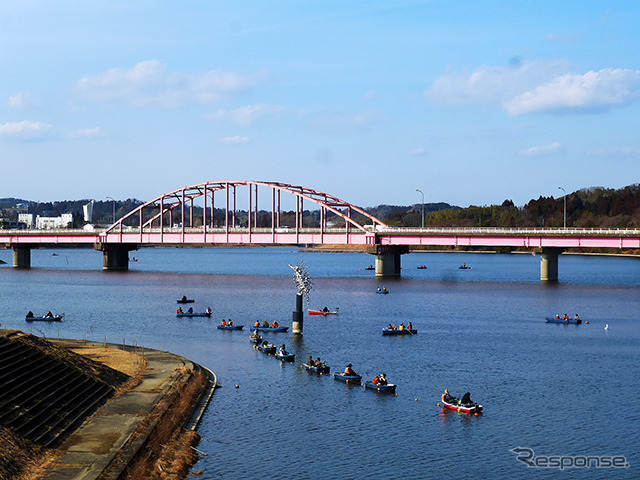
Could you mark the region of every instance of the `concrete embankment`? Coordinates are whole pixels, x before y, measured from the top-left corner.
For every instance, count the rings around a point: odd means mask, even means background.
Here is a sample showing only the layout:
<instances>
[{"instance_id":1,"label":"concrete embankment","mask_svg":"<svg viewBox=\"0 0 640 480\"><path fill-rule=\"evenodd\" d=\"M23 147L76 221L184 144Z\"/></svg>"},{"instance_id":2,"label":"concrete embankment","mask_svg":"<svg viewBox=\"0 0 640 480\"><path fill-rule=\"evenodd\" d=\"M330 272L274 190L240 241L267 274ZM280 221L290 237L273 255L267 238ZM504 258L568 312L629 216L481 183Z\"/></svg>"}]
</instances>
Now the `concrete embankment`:
<instances>
[{"instance_id":1,"label":"concrete embankment","mask_svg":"<svg viewBox=\"0 0 640 480\"><path fill-rule=\"evenodd\" d=\"M145 472L154 467L163 470L155 464L162 461L162 455L170 454L167 444L187 425L194 430L216 386L215 374L184 358L167 352L145 349L137 353L144 356L145 368L141 375L139 384L128 391L116 396L103 406L87 421L64 441L60 448L64 453L49 465L43 478L48 480L150 478ZM62 340L56 343L65 348L88 347L89 342ZM180 465L184 475L197 457L194 452L192 462ZM191 445L185 446L189 451L198 438L195 434L187 437ZM105 349L105 344L94 344L97 349ZM111 348L123 348L113 344Z\"/></svg>"}]
</instances>

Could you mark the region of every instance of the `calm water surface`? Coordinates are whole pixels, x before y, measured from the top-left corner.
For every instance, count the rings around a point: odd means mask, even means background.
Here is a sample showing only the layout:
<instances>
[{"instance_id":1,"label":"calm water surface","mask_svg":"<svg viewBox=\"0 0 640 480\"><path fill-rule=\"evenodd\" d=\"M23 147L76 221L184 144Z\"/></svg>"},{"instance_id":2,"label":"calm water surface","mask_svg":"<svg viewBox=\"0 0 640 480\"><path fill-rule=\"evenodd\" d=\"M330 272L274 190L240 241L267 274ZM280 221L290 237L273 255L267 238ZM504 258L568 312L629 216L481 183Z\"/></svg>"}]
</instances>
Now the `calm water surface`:
<instances>
[{"instance_id":1,"label":"calm water surface","mask_svg":"<svg viewBox=\"0 0 640 480\"><path fill-rule=\"evenodd\" d=\"M363 268L374 260L366 254L303 253L293 248L248 249L144 249L131 254L138 259L127 273L103 273L101 254L86 250L32 250L32 270L18 271L5 265L0 270L1 325L30 331L24 313L66 312L65 321L59 324L33 324L34 335L79 338L134 343L178 353L214 370L224 388L218 389L198 431L204 437L198 448L208 454L194 468L205 470L199 479L292 478L297 479L422 478L638 478L640 474L640 410L636 407L640 377L640 260L630 258L561 256L559 269L560 283L551 287L539 283L539 258L530 255L412 254L403 257L403 279L381 283ZM348 363L368 379L383 371L398 388L394 397L335 382L330 376L310 376L295 364L284 364L251 348L248 331L230 332L214 328L222 317L247 326L264 319L290 325L296 293L288 264L305 261L314 280L309 308L340 307L339 317L305 317L304 335L296 340L289 334L266 334L274 343L283 343L301 359L320 356L337 372ZM631 466L626 469L528 469L510 449L528 447L537 455L623 455ZM473 399L484 405L485 413L479 417L444 412L436 405L444 388L458 395L470 390ZM184 294L196 299L195 310L214 309L213 319L175 319L175 300ZM390 323L410 322L420 333L407 337L381 337L380 329ZM578 313L589 325L569 326L544 324L545 315ZM391 294L375 295L374 290L383 283ZM11 251L4 251L0 258L11 264ZM464 261L474 269L463 271L456 268ZM428 270L415 269L425 263Z\"/></svg>"}]
</instances>

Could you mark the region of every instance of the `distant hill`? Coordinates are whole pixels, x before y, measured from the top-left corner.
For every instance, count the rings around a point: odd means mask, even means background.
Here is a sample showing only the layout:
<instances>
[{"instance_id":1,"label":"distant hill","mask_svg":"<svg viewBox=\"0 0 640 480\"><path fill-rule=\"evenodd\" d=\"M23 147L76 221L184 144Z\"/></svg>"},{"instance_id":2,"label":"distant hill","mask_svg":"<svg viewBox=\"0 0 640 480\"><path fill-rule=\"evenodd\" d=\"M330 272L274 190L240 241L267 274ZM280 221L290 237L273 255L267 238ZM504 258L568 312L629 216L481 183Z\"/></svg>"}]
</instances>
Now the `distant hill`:
<instances>
[{"instance_id":1,"label":"distant hill","mask_svg":"<svg viewBox=\"0 0 640 480\"><path fill-rule=\"evenodd\" d=\"M459 207L444 203L428 203L424 205L425 226L562 227L564 220L564 197L540 197L519 208L512 201L507 199L501 205ZM589 187L568 194L566 200L566 222L568 227L605 228L640 228L640 184L633 184L620 189L613 189L601 187ZM74 213L74 223L81 224L82 207L89 199L40 203L16 198L1 198L0 209L4 210L5 215L18 217L14 206L19 203L28 204L29 213L44 216L57 216L63 213ZM383 204L365 209L368 213L391 225L398 226L417 227L422 225L422 208L420 204L405 206ZM94 206L94 223L107 224L113 222L114 206L113 201L95 201ZM115 202L115 219L119 218L144 203L136 198ZM304 210L304 226L318 226L317 212ZM282 212L283 225L295 225L295 212ZM269 226L271 216L268 212L260 211L258 226ZM201 220L202 208L195 207L194 212L194 226ZM215 209L217 223L224 222L224 210ZM370 223L364 218L355 213L352 218L363 223ZM246 217L246 212L238 212L238 219Z\"/></svg>"}]
</instances>

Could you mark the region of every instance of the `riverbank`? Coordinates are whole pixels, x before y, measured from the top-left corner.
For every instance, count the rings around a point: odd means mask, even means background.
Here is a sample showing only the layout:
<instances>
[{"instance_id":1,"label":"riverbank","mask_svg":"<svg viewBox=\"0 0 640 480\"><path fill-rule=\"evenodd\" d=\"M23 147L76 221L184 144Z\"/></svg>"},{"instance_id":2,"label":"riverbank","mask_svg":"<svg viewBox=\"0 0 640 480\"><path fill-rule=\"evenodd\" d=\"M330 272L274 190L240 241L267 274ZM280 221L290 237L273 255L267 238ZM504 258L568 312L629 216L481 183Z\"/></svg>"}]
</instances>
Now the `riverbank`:
<instances>
[{"instance_id":1,"label":"riverbank","mask_svg":"<svg viewBox=\"0 0 640 480\"><path fill-rule=\"evenodd\" d=\"M13 456L27 460L19 477L7 477L28 480L42 478L53 480L84 479L185 479L190 467L199 459L194 447L200 439L194 428L207 405L200 402L203 397L208 401L216 383L215 375L187 359L167 352L118 345L71 340L53 340L51 344L93 362L100 363L129 376L128 380L117 388L116 394L55 449L44 449L24 442L23 448L13 451ZM184 424L189 424L191 429L187 430Z\"/></svg>"}]
</instances>

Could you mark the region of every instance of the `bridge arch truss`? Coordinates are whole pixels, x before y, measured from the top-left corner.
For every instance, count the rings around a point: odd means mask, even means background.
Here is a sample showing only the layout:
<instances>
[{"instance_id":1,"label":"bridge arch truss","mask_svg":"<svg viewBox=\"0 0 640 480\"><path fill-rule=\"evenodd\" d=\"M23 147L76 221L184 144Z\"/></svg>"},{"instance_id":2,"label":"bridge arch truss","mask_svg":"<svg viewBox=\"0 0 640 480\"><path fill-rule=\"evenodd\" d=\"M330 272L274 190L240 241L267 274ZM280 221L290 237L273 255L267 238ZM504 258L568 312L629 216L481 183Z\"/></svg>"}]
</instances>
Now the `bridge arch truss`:
<instances>
[{"instance_id":1,"label":"bridge arch truss","mask_svg":"<svg viewBox=\"0 0 640 480\"><path fill-rule=\"evenodd\" d=\"M383 222L356 206L329 194L301 186L277 182L242 180L207 181L183 187L161 195L141 205L122 217L104 231L101 241L108 243L256 243L262 244L293 243L374 243L376 229L387 227ZM294 196L295 202L295 225L282 225L281 197L282 193ZM265 218L259 216L258 195L265 190L270 191L271 207L271 217L266 226L258 227L259 219L264 223ZM320 209L319 225L312 228L304 228L303 219L305 202ZM239 189L247 189L247 201L246 219L241 226L237 204ZM328 225L332 215L343 220L345 224L337 229ZM215 208L224 209L224 219L216 224ZM196 222L199 215L202 221Z\"/></svg>"}]
</instances>

